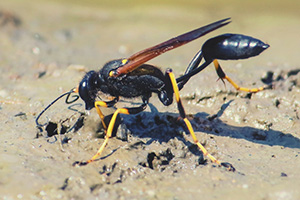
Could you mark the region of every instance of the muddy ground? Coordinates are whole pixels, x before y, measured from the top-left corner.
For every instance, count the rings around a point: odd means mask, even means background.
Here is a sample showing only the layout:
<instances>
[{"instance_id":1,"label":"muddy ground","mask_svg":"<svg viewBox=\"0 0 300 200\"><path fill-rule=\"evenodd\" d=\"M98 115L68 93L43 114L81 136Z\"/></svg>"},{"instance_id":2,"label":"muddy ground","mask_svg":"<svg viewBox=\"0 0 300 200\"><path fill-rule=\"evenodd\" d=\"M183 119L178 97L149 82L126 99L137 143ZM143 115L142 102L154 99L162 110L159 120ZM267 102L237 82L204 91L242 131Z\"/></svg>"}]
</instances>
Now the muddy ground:
<instances>
[{"instance_id":1,"label":"muddy ground","mask_svg":"<svg viewBox=\"0 0 300 200\"><path fill-rule=\"evenodd\" d=\"M0 1L0 134L1 138L0 155L0 195L2 199L253 199L267 200L272 199L300 199L300 69L299 60L300 2L292 0L281 1L231 1L222 3L215 1L156 1L140 3L133 1L123 1L112 3L108 1L33 1ZM195 146L178 116L175 102L170 107L164 107L155 95L151 98L149 106L145 112L134 116L121 115L117 137L111 138L102 157L98 161L84 167L72 167L73 162L89 159L97 150L104 140L100 120L94 108L89 114L84 112L83 102L79 100L71 108L61 100L42 116L41 123L52 122L41 131L35 127L35 118L54 98L76 86L87 71L99 69L108 60L124 57L192 29L226 17L232 17L232 23L227 26L189 44L167 53L150 61L162 68L173 67L176 77L184 72L186 66L205 40L218 34L230 32L254 36L268 43L271 47L259 56L251 59L234 61L220 61L226 73L239 84L246 87L257 87L272 84L272 88L252 95L237 91L228 83L224 86L211 66L192 79L181 92L182 100L200 142L219 160L233 164L236 172L229 172L206 159ZM131 105L131 101L123 100L116 106ZM58 124L59 135L52 135ZM106 113L114 111L107 108Z\"/></svg>"}]
</instances>

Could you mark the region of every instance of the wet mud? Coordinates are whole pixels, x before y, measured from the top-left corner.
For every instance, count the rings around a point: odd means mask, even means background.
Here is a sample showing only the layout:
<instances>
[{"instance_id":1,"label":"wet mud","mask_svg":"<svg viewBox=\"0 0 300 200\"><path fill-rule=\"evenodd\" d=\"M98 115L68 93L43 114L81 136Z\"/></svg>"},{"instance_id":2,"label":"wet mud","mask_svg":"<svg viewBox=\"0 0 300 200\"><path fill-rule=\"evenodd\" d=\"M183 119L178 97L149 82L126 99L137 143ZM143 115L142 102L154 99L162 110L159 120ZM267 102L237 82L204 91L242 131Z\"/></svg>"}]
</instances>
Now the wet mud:
<instances>
[{"instance_id":1,"label":"wet mud","mask_svg":"<svg viewBox=\"0 0 300 200\"><path fill-rule=\"evenodd\" d=\"M65 1L33 1L29 3L14 0L0 3L0 134L1 138L0 153L0 199L199 199L259 199L263 200L300 199L300 67L298 62L300 19L295 1L267 1L263 4L253 2L241 3L232 0L230 7L224 3L188 1L184 4L178 1L145 3L130 1L126 3ZM266 90L251 94L236 91L229 83L218 82L214 67L210 66L198 75L192 78L181 92L182 101L199 141L210 153L221 161L230 163L236 168L235 172L229 171L214 164L197 148L179 116L176 103L165 108L154 94L146 111L136 115L120 115L111 138L102 156L97 161L85 166L73 166L74 162L87 160L95 154L104 140L104 133L101 122L95 110L86 113L82 100L67 105L63 99L54 104L40 119L44 127L36 128L35 118L52 100L76 86L87 71L100 69L108 60L127 57L138 51L195 28L226 17L232 17L231 24L185 46L162 55L150 62L164 70L171 66L177 76L183 74L186 67L205 40L218 34L230 32L251 35L270 44L270 48L257 57L245 60L229 61L219 61L226 74L242 86L253 88L268 85ZM140 105L141 99L121 99L117 107ZM115 109L105 109L106 123Z\"/></svg>"}]
</instances>

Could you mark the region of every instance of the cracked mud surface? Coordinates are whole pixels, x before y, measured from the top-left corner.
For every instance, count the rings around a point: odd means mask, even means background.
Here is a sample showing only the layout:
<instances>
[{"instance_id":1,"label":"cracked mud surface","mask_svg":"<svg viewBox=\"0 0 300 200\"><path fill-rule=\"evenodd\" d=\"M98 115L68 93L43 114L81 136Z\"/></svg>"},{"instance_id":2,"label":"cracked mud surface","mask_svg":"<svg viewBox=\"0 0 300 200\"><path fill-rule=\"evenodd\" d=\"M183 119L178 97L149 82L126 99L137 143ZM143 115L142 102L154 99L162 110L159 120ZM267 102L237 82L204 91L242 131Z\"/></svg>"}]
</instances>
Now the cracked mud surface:
<instances>
[{"instance_id":1,"label":"cracked mud surface","mask_svg":"<svg viewBox=\"0 0 300 200\"><path fill-rule=\"evenodd\" d=\"M1 121L0 172L0 198L5 199L196 199L200 197L207 199L299 199L300 171L300 68L298 61L299 43L299 14L294 1L274 1L264 4L248 3L246 12L244 3L235 2L230 6L215 2L201 4L196 1L157 3L152 4L128 2L112 5L108 2L96 3L33 1L27 4L14 0L0 3L0 117ZM235 91L230 84L218 81L214 68L210 66L191 80L181 92L183 104L199 140L221 162L229 162L236 168L236 172L229 172L215 165L197 149L179 116L175 103L165 108L154 94L146 111L136 115L121 115L118 119L119 125L100 159L86 166L72 167L73 162L87 160L96 153L103 141L103 133L100 120L95 110L86 113L80 100L68 106L63 99L54 104L41 118L41 123L49 123L40 130L35 127L35 119L42 109L58 96L76 86L87 71L99 69L106 62L112 59L126 57L136 52L194 28L228 16L232 16L232 23L225 27L176 50L167 53L149 62L158 65L163 70L171 66L177 76L183 73L186 66L205 40L218 34L230 32L251 35L268 43L271 47L259 56L251 59L234 61L219 61L225 72L240 85L246 87L273 86L254 95ZM140 99L122 99L116 107L131 106L140 103ZM109 118L114 109L103 109Z\"/></svg>"}]
</instances>

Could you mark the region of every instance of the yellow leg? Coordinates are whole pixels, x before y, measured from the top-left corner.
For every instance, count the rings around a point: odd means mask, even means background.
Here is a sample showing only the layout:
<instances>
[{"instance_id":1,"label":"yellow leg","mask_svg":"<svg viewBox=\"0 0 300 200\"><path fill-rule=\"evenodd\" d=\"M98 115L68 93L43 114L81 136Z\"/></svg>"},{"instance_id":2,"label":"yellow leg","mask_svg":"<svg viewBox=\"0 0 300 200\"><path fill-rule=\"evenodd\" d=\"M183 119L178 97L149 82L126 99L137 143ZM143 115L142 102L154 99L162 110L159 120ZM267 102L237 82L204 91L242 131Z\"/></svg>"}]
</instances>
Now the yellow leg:
<instances>
[{"instance_id":1,"label":"yellow leg","mask_svg":"<svg viewBox=\"0 0 300 200\"><path fill-rule=\"evenodd\" d=\"M113 100L109 101L105 102L107 101L96 101L95 103L95 107L98 114L101 120L103 127L105 131L107 130L107 126L104 121L105 116L103 114L99 107L112 107L118 102L119 98L117 97L116 96Z\"/></svg>"},{"instance_id":2,"label":"yellow leg","mask_svg":"<svg viewBox=\"0 0 300 200\"><path fill-rule=\"evenodd\" d=\"M189 132L190 132L195 144L200 148L203 153L203 155L208 157L211 161L219 165L220 166L221 166L221 162L218 160L208 152L198 140L195 135L192 127L190 121L186 118L185 117L184 121L188 128Z\"/></svg>"},{"instance_id":3,"label":"yellow leg","mask_svg":"<svg viewBox=\"0 0 300 200\"><path fill-rule=\"evenodd\" d=\"M229 163L222 163L209 153L205 148L198 140L195 134L191 124L189 120L186 117L186 115L181 101L177 84L176 80L173 73L169 70L168 72L172 85L179 111L180 115L183 119L193 139L194 143L198 146L205 156L206 156L213 162L228 169L230 171L235 171L234 167Z\"/></svg>"},{"instance_id":4,"label":"yellow leg","mask_svg":"<svg viewBox=\"0 0 300 200\"><path fill-rule=\"evenodd\" d=\"M263 90L267 88L264 87L255 88L249 89L250 88L241 87L237 84L230 78L225 74L220 65L218 61L215 59L213 62L218 75L222 80L226 79L235 89L239 91L243 91L253 93L255 93Z\"/></svg>"},{"instance_id":5,"label":"yellow leg","mask_svg":"<svg viewBox=\"0 0 300 200\"><path fill-rule=\"evenodd\" d=\"M95 103L95 107L98 114L101 120L103 127L106 132L107 128L107 127L104 121L104 117L105 118L102 112L99 107L107 107L107 106L106 102L102 101L96 101Z\"/></svg>"},{"instance_id":6,"label":"yellow leg","mask_svg":"<svg viewBox=\"0 0 300 200\"><path fill-rule=\"evenodd\" d=\"M225 79L232 85L233 85L233 88L234 86L236 90L243 91L247 92L254 93L261 91L265 89L265 87L253 88L251 89L238 86L235 82L226 75L224 78Z\"/></svg>"},{"instance_id":7,"label":"yellow leg","mask_svg":"<svg viewBox=\"0 0 300 200\"><path fill-rule=\"evenodd\" d=\"M98 150L96 154L90 159L84 162L76 162L72 165L77 165L79 164L80 166L89 164L90 163L98 159L101 155L104 149L108 143L109 138L112 136L112 132L114 127L117 116L119 113L126 114L130 114L127 108L118 108L114 113L111 119L107 129L105 139L103 143L99 149Z\"/></svg>"},{"instance_id":8,"label":"yellow leg","mask_svg":"<svg viewBox=\"0 0 300 200\"><path fill-rule=\"evenodd\" d=\"M105 140L103 144L101 146L97 152L91 159L86 162L89 163L90 163L94 161L101 156L102 153L104 149L108 142L108 139L111 137L115 123L117 116L120 113L125 114L129 114L128 109L124 108L119 108L121 109L117 109L114 113L109 124L105 138Z\"/></svg>"}]
</instances>

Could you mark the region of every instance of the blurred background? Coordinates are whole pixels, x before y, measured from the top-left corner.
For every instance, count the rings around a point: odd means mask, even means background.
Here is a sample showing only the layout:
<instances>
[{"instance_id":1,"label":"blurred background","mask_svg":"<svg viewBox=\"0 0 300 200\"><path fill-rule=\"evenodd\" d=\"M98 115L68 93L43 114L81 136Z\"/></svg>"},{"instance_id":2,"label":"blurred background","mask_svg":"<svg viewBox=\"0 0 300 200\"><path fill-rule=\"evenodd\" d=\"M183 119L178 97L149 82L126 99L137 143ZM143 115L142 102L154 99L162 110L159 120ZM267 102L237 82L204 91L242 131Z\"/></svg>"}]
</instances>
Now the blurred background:
<instances>
[{"instance_id":1,"label":"blurred background","mask_svg":"<svg viewBox=\"0 0 300 200\"><path fill-rule=\"evenodd\" d=\"M223 18L232 17L231 24L206 36L206 39L220 33L228 32L246 34L260 39L270 44L271 48L265 52L261 62L266 63L270 66L283 68L298 65L298 54L300 42L299 36L300 26L300 1L288 0L284 1L274 0L258 1L260 0L242 1L233 0L223 1L214 0L210 1L189 0L143 1L129 0L125 1L93 0L82 1L78 0L55 0L49 1L41 0L24 1L20 0L0 1L1 42L0 48L1 52L0 62L16 67L19 73L26 73L28 68L40 61L46 64L55 62L62 67L72 64L82 64L90 68L97 69L107 61L115 58L126 57L138 51L185 32ZM202 41L193 42L186 47L177 49L152 61L162 66L175 66L186 65L201 46L205 39L201 39ZM10 37L3 36L3 31L10 32ZM8 19L14 17L16 21Z\"/></svg>"}]
</instances>

